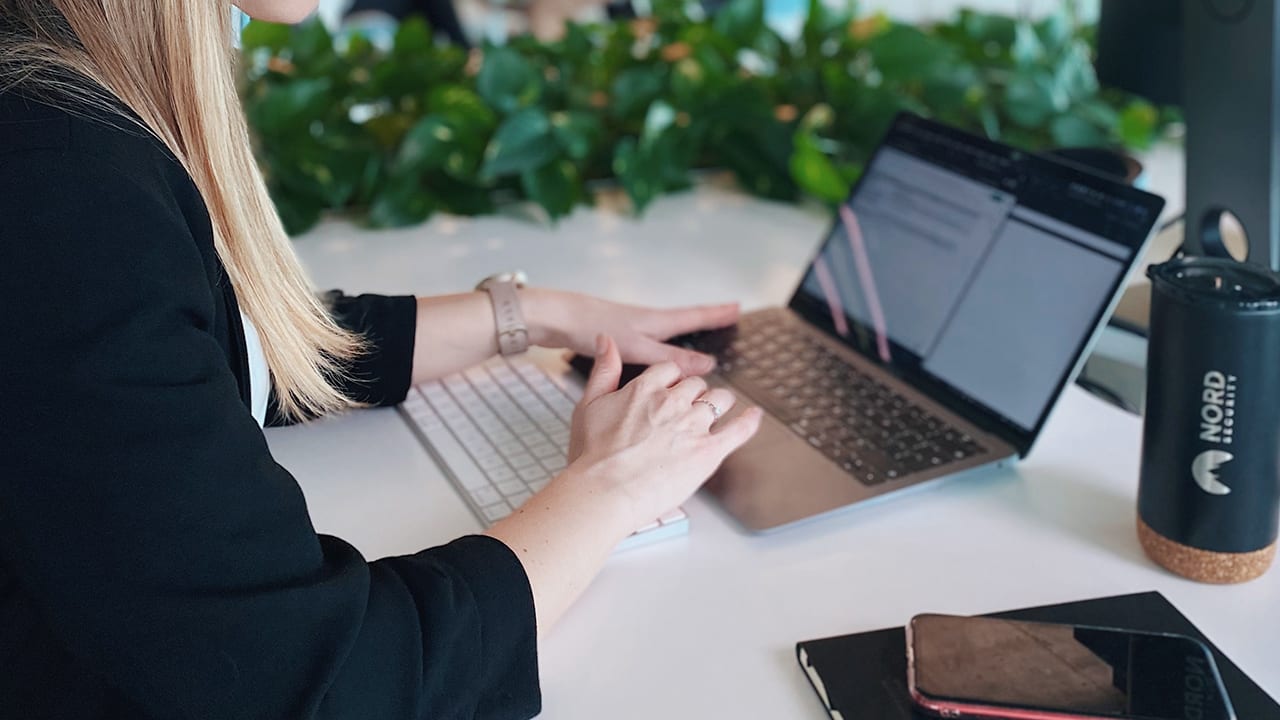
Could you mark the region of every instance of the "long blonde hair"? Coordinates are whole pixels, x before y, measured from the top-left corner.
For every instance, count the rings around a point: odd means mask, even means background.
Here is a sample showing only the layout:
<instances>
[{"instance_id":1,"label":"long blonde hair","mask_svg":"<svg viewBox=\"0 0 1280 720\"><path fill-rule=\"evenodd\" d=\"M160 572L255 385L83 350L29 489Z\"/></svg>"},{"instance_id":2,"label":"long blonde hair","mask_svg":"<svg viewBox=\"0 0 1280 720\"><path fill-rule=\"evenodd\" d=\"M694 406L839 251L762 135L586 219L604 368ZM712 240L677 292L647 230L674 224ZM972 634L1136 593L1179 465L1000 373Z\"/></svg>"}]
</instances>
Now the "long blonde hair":
<instances>
[{"instance_id":1,"label":"long blonde hair","mask_svg":"<svg viewBox=\"0 0 1280 720\"><path fill-rule=\"evenodd\" d=\"M99 106L112 106L112 96L122 101L185 166L209 209L217 251L244 311L258 328L280 411L300 419L349 407L352 403L334 387L347 362L362 350L361 339L337 327L315 296L280 221L251 152L249 136L237 93L228 0L0 0L0 89L15 83L38 87Z\"/></svg>"}]
</instances>

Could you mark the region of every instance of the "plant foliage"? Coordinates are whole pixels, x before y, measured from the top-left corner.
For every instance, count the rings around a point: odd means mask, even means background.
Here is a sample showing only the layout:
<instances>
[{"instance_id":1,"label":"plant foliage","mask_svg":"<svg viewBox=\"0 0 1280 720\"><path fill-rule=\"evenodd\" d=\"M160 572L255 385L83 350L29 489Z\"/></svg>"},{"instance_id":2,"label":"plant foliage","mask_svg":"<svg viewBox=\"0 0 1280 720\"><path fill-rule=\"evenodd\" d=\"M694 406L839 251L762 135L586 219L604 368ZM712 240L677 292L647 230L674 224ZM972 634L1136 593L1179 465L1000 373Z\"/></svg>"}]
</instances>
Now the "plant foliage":
<instances>
[{"instance_id":1,"label":"plant foliage","mask_svg":"<svg viewBox=\"0 0 1280 720\"><path fill-rule=\"evenodd\" d=\"M1093 70L1088 28L1079 28L1065 12L1035 22L964 10L950 21L921 28L878 16L835 12L820 0L811 0L807 21L795 39L785 39L765 24L762 0L734 0L712 18L698 17L680 1L657 2L652 18L598 25L570 25L563 40L545 44L525 36L470 52L436 42L421 19L402 22L390 48L377 48L359 34L334 38L318 20L292 27L253 22L243 32L244 102L270 192L290 233L306 231L327 211L353 212L375 227L417 224L437 211L468 215L492 212L502 199L531 199L553 220L590 201L588 182L613 178L625 189L637 213L662 193L687 188L696 168L730 169L747 192L789 202L808 196L830 204L842 200L897 111L910 110L1032 150L1055 146L1145 147L1161 133L1170 115L1139 98L1100 88Z\"/></svg>"}]
</instances>

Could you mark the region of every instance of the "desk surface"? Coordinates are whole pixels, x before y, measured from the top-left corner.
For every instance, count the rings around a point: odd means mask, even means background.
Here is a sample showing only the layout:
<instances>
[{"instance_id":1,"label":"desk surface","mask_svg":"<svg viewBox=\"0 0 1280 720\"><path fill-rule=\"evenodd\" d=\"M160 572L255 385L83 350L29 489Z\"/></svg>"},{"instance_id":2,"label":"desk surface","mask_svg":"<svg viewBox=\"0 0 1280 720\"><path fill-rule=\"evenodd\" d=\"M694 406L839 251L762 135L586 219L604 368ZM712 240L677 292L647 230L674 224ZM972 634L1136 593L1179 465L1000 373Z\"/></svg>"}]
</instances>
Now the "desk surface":
<instances>
[{"instance_id":1,"label":"desk surface","mask_svg":"<svg viewBox=\"0 0 1280 720\"><path fill-rule=\"evenodd\" d=\"M914 612L976 613L1151 589L1163 592L1272 696L1280 693L1280 569L1244 586L1202 586L1165 573L1146 560L1135 538L1134 519L1141 421L1072 388L1066 393L1029 458L1015 469L943 484L767 536L747 536L703 496L686 504L692 522L689 536L617 554L539 649L546 717L559 719L677 717L821 718L825 715L793 658L797 640L903 624ZM737 298L749 309L785 301L828 222L822 210L763 203L711 185L657 202L640 222L603 210L581 210L554 230L510 218L442 219L405 231L365 233L342 223L329 223L297 242L317 285L359 291L435 293L461 290L491 271L522 267L540 284L563 286L629 301L666 305ZM272 451L303 485L317 529L350 540L370 558L408 553L481 528L394 410L370 410L306 426L268 431Z\"/></svg>"}]
</instances>

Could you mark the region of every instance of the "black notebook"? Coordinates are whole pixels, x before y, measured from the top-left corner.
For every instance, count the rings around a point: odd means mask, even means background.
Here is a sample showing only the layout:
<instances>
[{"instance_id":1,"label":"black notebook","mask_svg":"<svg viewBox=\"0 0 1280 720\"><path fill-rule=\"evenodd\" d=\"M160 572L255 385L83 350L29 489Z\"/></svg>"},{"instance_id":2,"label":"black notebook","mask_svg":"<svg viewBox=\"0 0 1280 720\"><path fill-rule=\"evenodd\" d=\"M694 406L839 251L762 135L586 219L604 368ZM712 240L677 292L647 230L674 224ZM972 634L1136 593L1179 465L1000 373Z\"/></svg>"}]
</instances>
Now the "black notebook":
<instances>
[{"instance_id":1,"label":"black notebook","mask_svg":"<svg viewBox=\"0 0 1280 720\"><path fill-rule=\"evenodd\" d=\"M935 720L930 716L914 711L909 698L906 682L905 632L901 626L887 629L799 642L796 646L797 658L826 709L834 720ZM1214 654L1222 678L1238 718L1242 720L1280 720L1280 706L1249 678L1186 618L1157 591L995 613L994 617L1124 628L1141 631L1178 633L1203 640Z\"/></svg>"}]
</instances>

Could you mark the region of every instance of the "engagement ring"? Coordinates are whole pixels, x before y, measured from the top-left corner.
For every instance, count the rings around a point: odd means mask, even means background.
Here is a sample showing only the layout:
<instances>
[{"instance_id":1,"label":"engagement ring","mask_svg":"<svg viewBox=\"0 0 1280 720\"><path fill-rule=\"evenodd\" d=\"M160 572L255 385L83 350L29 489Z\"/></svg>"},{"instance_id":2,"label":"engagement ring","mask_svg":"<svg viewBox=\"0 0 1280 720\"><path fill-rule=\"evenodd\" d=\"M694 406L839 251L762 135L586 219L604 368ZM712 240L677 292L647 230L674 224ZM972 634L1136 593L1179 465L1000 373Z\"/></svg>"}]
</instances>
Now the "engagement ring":
<instances>
[{"instance_id":1,"label":"engagement ring","mask_svg":"<svg viewBox=\"0 0 1280 720\"><path fill-rule=\"evenodd\" d=\"M694 404L704 404L709 407L712 412L715 419L720 418L722 411L713 403L708 400L700 398L693 401Z\"/></svg>"}]
</instances>

